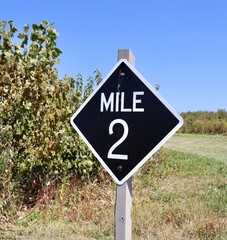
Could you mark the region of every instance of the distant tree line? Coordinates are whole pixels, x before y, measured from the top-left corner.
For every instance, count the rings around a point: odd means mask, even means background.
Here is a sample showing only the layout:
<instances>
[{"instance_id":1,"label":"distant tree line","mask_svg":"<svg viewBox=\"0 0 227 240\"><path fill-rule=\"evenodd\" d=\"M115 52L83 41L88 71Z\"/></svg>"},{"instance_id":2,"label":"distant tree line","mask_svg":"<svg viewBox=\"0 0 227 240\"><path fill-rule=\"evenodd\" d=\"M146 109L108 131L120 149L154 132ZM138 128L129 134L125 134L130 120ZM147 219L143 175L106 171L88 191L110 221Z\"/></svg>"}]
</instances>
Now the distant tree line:
<instances>
[{"instance_id":1,"label":"distant tree line","mask_svg":"<svg viewBox=\"0 0 227 240\"><path fill-rule=\"evenodd\" d=\"M190 111L181 113L181 115L184 119L184 124L182 128L181 128L179 132L184 133L206 134L216 134L227 135L227 111L223 109L221 109L215 112L213 111L198 111L192 112Z\"/></svg>"}]
</instances>

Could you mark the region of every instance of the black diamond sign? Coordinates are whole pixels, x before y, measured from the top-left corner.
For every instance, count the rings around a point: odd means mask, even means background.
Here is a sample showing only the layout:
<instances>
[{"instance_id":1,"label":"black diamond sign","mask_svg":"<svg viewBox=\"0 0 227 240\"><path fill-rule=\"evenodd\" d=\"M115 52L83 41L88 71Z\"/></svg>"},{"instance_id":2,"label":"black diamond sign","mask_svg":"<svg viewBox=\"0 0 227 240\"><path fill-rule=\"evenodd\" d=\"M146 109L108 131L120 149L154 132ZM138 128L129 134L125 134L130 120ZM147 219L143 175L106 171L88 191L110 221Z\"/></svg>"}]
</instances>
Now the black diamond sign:
<instances>
[{"instance_id":1,"label":"black diamond sign","mask_svg":"<svg viewBox=\"0 0 227 240\"><path fill-rule=\"evenodd\" d=\"M183 119L162 97L127 60L120 60L114 68L91 95L71 118L71 122L73 126L97 158L113 178L117 184L121 185L139 169L183 124Z\"/></svg>"}]
</instances>

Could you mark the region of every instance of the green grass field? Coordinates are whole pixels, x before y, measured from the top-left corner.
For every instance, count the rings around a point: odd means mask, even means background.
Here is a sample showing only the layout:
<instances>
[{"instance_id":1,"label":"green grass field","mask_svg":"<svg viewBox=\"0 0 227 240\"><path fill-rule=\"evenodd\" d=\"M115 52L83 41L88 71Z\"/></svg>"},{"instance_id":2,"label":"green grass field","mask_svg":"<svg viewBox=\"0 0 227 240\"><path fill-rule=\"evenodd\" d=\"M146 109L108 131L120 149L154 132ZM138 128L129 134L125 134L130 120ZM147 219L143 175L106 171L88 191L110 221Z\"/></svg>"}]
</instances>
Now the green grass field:
<instances>
[{"instance_id":1,"label":"green grass field","mask_svg":"<svg viewBox=\"0 0 227 240\"><path fill-rule=\"evenodd\" d=\"M227 188L226 137L219 136L185 135L177 134L136 173L133 178L132 236L132 240L182 240L227 240ZM65 239L90 240L94 239L105 240L114 240L114 216L115 194L115 185L105 173L101 181L93 180L85 185L75 183L65 189L57 199L46 199L48 204L44 205L40 203L32 209L21 211L13 223L4 223L0 225L0 239L44 240Z\"/></svg>"},{"instance_id":2,"label":"green grass field","mask_svg":"<svg viewBox=\"0 0 227 240\"><path fill-rule=\"evenodd\" d=\"M187 134L175 134L165 145L165 147L174 150L188 153L197 154L200 156L202 156L225 162L227 165L227 136L215 135L209 135Z\"/></svg>"}]
</instances>

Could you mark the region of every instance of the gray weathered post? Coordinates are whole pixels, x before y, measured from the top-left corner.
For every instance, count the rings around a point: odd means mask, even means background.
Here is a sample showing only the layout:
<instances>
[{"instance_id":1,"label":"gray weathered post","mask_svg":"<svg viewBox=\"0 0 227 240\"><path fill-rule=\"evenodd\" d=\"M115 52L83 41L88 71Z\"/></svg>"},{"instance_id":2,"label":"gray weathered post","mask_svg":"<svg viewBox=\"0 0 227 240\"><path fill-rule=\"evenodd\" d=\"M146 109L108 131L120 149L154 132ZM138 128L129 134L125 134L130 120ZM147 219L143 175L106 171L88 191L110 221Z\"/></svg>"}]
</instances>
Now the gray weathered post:
<instances>
[{"instance_id":1,"label":"gray weathered post","mask_svg":"<svg viewBox=\"0 0 227 240\"><path fill-rule=\"evenodd\" d=\"M131 218L132 196L132 177L131 177L122 185L116 185L116 193L115 214L115 240L131 240L131 234L132 230L131 223ZM128 49L119 49L118 52L118 61L121 59L127 59L130 64L135 65L135 58L131 51Z\"/></svg>"}]
</instances>

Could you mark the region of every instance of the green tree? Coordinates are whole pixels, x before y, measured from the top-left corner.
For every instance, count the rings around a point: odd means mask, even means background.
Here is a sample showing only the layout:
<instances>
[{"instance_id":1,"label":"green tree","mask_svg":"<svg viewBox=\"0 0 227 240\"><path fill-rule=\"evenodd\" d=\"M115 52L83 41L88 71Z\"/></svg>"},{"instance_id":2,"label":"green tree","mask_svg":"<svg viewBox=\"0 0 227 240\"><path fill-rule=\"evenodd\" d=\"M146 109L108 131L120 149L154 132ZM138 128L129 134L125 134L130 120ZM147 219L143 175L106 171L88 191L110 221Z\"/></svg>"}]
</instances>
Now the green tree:
<instances>
[{"instance_id":1,"label":"green tree","mask_svg":"<svg viewBox=\"0 0 227 240\"><path fill-rule=\"evenodd\" d=\"M223 109L221 109L216 112L212 111L202 111L190 112L181 113L181 116L185 119L185 123L181 129L180 128L180 132L186 133L190 133L211 134L219 134L226 135L227 133L227 111Z\"/></svg>"},{"instance_id":2,"label":"green tree","mask_svg":"<svg viewBox=\"0 0 227 240\"><path fill-rule=\"evenodd\" d=\"M0 117L0 131L3 137L0 141L0 161L5 161L1 164L2 173L1 177L3 183L0 187L3 189L7 187L6 183L14 183L13 188L17 196L20 196L20 201L27 204L33 204L39 195L41 190L46 186L55 185L59 185L72 175L77 177L88 176L97 172L99 165L90 152L71 126L69 120L72 115L93 90L93 86L101 81L102 77L98 70L94 71L95 77L89 77L86 85L84 87L82 75L78 75L75 80L69 76L59 81L56 66L59 62L59 56L62 52L57 46L56 41L58 34L54 27L46 21L42 21L39 25L35 24L31 26L25 25L22 32L18 32L12 21L8 22L4 21L0 23L0 112L2 113ZM10 182L5 180L10 178Z\"/></svg>"}]
</instances>

